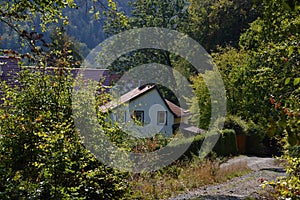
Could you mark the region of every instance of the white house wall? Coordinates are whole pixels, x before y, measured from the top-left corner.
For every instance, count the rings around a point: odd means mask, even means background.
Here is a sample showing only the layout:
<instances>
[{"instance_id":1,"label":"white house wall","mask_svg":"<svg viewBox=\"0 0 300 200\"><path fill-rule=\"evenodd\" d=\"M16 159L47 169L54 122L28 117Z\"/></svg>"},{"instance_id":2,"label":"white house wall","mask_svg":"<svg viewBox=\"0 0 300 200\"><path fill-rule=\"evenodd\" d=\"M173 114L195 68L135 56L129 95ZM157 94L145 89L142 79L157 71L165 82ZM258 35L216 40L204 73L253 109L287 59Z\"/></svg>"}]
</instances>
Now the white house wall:
<instances>
[{"instance_id":1,"label":"white house wall","mask_svg":"<svg viewBox=\"0 0 300 200\"><path fill-rule=\"evenodd\" d=\"M143 110L144 112L144 121L145 125L150 124L154 127L156 127L157 131L161 133L165 133L169 136L173 135L172 134L172 126L174 122L174 117L167 106L166 106L164 101L161 97L156 89L154 89L137 98L130 102L129 109L132 113L136 110ZM157 125L157 111L167 111L167 125L161 126Z\"/></svg>"},{"instance_id":2,"label":"white house wall","mask_svg":"<svg viewBox=\"0 0 300 200\"><path fill-rule=\"evenodd\" d=\"M128 128L128 131L133 131L135 135L133 136L141 137L144 135L153 135L157 133L164 133L168 136L171 136L173 132L172 126L174 123L174 117L156 89L153 89L133 100L127 105L120 106L112 112L115 113L111 117L116 122L118 115L120 119L120 112L127 113L124 119L126 119L127 125L124 129ZM135 111L144 111L144 126L138 126L133 124L131 116ZM157 125L157 111L166 111L167 115L167 125ZM131 124L128 125L128 122L131 122ZM122 110L124 111L119 112Z\"/></svg>"}]
</instances>

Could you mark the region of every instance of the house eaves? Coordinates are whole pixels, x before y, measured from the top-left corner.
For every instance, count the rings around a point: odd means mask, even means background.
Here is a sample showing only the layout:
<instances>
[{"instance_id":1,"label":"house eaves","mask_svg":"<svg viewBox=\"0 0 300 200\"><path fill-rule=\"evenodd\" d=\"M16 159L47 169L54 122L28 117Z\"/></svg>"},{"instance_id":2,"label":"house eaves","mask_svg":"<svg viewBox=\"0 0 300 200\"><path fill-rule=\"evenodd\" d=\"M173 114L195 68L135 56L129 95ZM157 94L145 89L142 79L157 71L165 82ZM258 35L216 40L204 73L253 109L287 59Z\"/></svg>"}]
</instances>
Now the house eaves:
<instances>
[{"instance_id":1,"label":"house eaves","mask_svg":"<svg viewBox=\"0 0 300 200\"><path fill-rule=\"evenodd\" d=\"M123 95L115 100L113 100L105 105L101 106L100 108L102 112L108 112L106 111L112 110L123 104L128 103L141 96L146 94L154 89L157 90L158 93L163 101L164 101L165 105L173 115L177 118L190 115L190 112L187 110L185 110L166 99L164 99L161 93L158 89L156 85L152 84L146 84L146 85L139 87L136 88Z\"/></svg>"}]
</instances>

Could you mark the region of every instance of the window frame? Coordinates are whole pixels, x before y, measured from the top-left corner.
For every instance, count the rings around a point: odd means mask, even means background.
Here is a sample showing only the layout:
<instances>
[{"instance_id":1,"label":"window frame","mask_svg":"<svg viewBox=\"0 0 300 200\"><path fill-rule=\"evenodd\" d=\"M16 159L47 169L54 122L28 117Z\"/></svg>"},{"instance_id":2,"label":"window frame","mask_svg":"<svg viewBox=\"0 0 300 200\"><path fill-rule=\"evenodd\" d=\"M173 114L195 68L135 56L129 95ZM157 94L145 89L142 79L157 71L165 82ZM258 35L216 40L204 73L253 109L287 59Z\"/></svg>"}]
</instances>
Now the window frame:
<instances>
[{"instance_id":1,"label":"window frame","mask_svg":"<svg viewBox=\"0 0 300 200\"><path fill-rule=\"evenodd\" d=\"M157 125L167 125L167 111L163 110L165 111L157 111ZM161 116L163 116L163 122L161 122ZM161 115L162 114L164 115Z\"/></svg>"},{"instance_id":2,"label":"window frame","mask_svg":"<svg viewBox=\"0 0 300 200\"><path fill-rule=\"evenodd\" d=\"M142 123L143 125L144 123L144 110L135 110L133 113L133 115L135 119L136 120ZM137 114L141 114L141 120L138 119Z\"/></svg>"}]
</instances>

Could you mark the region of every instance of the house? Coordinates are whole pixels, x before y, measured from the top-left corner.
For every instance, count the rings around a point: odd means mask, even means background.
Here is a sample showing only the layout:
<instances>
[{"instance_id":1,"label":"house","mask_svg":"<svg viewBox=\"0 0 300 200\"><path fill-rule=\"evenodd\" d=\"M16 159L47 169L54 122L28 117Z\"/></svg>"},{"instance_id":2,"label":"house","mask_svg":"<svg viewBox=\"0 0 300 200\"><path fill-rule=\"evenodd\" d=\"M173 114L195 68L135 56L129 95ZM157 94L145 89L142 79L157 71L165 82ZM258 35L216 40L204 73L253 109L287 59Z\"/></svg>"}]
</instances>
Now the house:
<instances>
[{"instance_id":1,"label":"house","mask_svg":"<svg viewBox=\"0 0 300 200\"><path fill-rule=\"evenodd\" d=\"M202 133L204 131L196 127L188 125L188 119L190 115L189 111L180 107L166 99L164 99L157 86L153 84L147 84L140 87L135 88L105 105L101 106L102 112L111 111L110 118L113 122L117 123L130 131L134 130L135 134L139 132L141 137L145 137L146 133L148 135L159 133L163 133L170 137L178 127L184 132L196 134ZM0 56L0 81L7 81L12 85L17 84L18 72L24 69L32 70L33 73L45 69L45 73L52 74L57 70L61 70L63 69L47 67L49 68L26 67L22 68L18 65L18 61L4 56ZM88 80L100 81L100 79L104 79L103 86L109 86L119 78L109 75L108 69L103 69L85 68L83 72L83 79ZM75 78L82 69L78 68L73 68L68 70Z\"/></svg>"},{"instance_id":2,"label":"house","mask_svg":"<svg viewBox=\"0 0 300 200\"><path fill-rule=\"evenodd\" d=\"M18 60L16 59L5 56L0 56L0 81L4 81L11 82L10 84L15 84L16 80L18 77L18 73L22 70L30 70L34 73L36 72L40 72L44 69L46 74L53 74L58 70L63 70L63 68L48 67L44 68L39 68L34 66L30 66L20 67L18 64ZM110 78L109 71L106 69L84 68L85 69L77 68L69 68L71 69L67 69L67 72L71 74L75 78L79 73L84 72L82 73L84 81L85 80L102 81L103 86L109 86L112 82Z\"/></svg>"},{"instance_id":3,"label":"house","mask_svg":"<svg viewBox=\"0 0 300 200\"><path fill-rule=\"evenodd\" d=\"M168 136L172 135L176 126L181 123L187 123L190 114L188 110L183 109L166 99L164 99L157 86L153 84L147 84L142 86L141 86L134 89L113 100L100 108L104 112L110 112L109 116L111 120L124 128L127 127L131 130L135 130L135 136L139 136L139 131L141 137L146 135L150 135L158 133L163 133ZM143 126L136 126L141 125Z\"/></svg>"},{"instance_id":4,"label":"house","mask_svg":"<svg viewBox=\"0 0 300 200\"><path fill-rule=\"evenodd\" d=\"M29 66L25 66L21 67L18 63L18 59L12 58L5 56L0 56L0 82L4 81L9 85L12 87L17 86L19 83L18 78L19 80L19 73L23 70L28 70L33 73L42 72L49 75L54 75L58 74L59 71L64 70L64 74L73 76L73 78L76 78L80 73L82 76L83 80L90 80L98 82L102 81L101 82L102 86L107 88L106 89L105 91L109 91L107 86L111 86L112 81L110 77L108 69L83 68L85 69L77 68L72 68L68 69L51 67L42 68L42 67ZM3 95L3 91L0 91L0 105L2 105L3 101L2 99L1 99Z\"/></svg>"}]
</instances>

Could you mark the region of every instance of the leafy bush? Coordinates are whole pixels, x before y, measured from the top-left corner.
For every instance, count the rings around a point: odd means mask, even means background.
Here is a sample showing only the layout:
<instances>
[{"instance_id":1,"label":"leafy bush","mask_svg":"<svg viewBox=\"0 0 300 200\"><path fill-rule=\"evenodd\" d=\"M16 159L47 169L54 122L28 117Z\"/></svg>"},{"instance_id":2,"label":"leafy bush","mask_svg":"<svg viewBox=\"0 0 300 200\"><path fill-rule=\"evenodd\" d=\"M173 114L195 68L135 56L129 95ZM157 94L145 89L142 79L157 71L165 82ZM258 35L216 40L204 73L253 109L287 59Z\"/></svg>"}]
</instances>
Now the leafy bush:
<instances>
[{"instance_id":1,"label":"leafy bush","mask_svg":"<svg viewBox=\"0 0 300 200\"><path fill-rule=\"evenodd\" d=\"M263 141L266 136L264 131L263 128L256 124L252 122L250 122L248 123L249 127L247 133L246 148L247 154L261 156L266 156L268 153L267 148L264 146Z\"/></svg>"},{"instance_id":2,"label":"leafy bush","mask_svg":"<svg viewBox=\"0 0 300 200\"><path fill-rule=\"evenodd\" d=\"M201 148L201 146L203 142L205 137L202 135L198 135L193 138L195 139L191 138L182 138L177 141L175 141L171 144L169 145L172 149L176 150L177 149L181 149L181 146L185 146L189 145L188 149L185 152L179 159L180 160L184 159L188 159L189 160L195 156L199 156L199 152Z\"/></svg>"},{"instance_id":3,"label":"leafy bush","mask_svg":"<svg viewBox=\"0 0 300 200\"><path fill-rule=\"evenodd\" d=\"M286 171L288 176L283 178L277 182L272 181L266 183L273 186L276 192L277 199L290 199L295 200L300 198L300 135L299 137L300 129L300 116L299 101L299 97L291 97L287 100L289 100L291 107L296 108L292 110L286 107L279 111L279 116L280 120L278 123L283 130L283 134L284 136L281 141L283 145L284 151L282 157L284 159L287 161Z\"/></svg>"},{"instance_id":4,"label":"leafy bush","mask_svg":"<svg viewBox=\"0 0 300 200\"><path fill-rule=\"evenodd\" d=\"M238 153L235 130L231 129L225 129L221 131L221 135L213 150L215 152L220 156L224 156L235 155Z\"/></svg>"},{"instance_id":5,"label":"leafy bush","mask_svg":"<svg viewBox=\"0 0 300 200\"><path fill-rule=\"evenodd\" d=\"M264 141L267 137L263 128L259 125L251 121L246 121L244 120L240 117L232 115L230 115L226 117L224 124L224 130L229 129L231 129L235 131L236 135L237 144L239 152L244 154L255 155L264 156L269 155L269 149L265 146Z\"/></svg>"},{"instance_id":6,"label":"leafy bush","mask_svg":"<svg viewBox=\"0 0 300 200\"><path fill-rule=\"evenodd\" d=\"M224 129L233 129L235 131L236 135L240 135L245 134L247 133L248 127L247 122L243 120L239 117L234 115L230 115L226 117L224 124Z\"/></svg>"},{"instance_id":7,"label":"leafy bush","mask_svg":"<svg viewBox=\"0 0 300 200\"><path fill-rule=\"evenodd\" d=\"M4 101L0 110L0 199L118 199L124 197L129 191L126 180L127 174L118 172L102 165L90 152L85 149L80 136L75 128L72 116L71 101L73 86L73 79L66 70L61 69L54 72L54 76L45 74L42 72L33 73L28 71L23 71L20 75L19 83L13 88L2 82L1 89L4 93L2 97Z\"/></svg>"},{"instance_id":8,"label":"leafy bush","mask_svg":"<svg viewBox=\"0 0 300 200\"><path fill-rule=\"evenodd\" d=\"M186 152L185 151L184 156L186 156L190 158L194 155L197 156L199 156L199 152L203 143L203 142L205 138L203 135L197 135L194 139L193 141Z\"/></svg>"},{"instance_id":9,"label":"leafy bush","mask_svg":"<svg viewBox=\"0 0 300 200\"><path fill-rule=\"evenodd\" d=\"M270 185L274 187L276 193L275 194L278 199L288 199L295 200L300 198L300 178L299 180L300 174L300 163L299 154L295 156L289 155L282 156L287 160L288 164L287 169L288 176L284 178L282 178L278 181L277 182L273 181L267 182L265 183L264 188L266 185ZM297 146L298 150L300 149L299 145L298 147Z\"/></svg>"}]
</instances>

